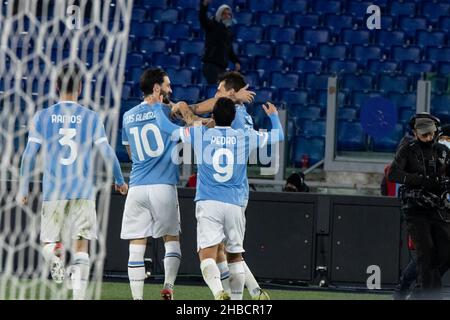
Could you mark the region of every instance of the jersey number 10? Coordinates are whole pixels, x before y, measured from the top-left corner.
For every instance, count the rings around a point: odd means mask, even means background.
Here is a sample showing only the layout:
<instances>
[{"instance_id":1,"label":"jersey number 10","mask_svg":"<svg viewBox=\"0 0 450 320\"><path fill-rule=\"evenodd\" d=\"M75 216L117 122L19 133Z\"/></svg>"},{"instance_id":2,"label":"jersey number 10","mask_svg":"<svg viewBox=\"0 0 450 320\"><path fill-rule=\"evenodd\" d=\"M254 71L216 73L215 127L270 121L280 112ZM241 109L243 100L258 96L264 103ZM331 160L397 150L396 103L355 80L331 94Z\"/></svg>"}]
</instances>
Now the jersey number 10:
<instances>
[{"instance_id":1,"label":"jersey number 10","mask_svg":"<svg viewBox=\"0 0 450 320\"><path fill-rule=\"evenodd\" d=\"M144 153L150 157L158 157L163 153L164 149L164 144L159 128L153 124L145 124L139 134L139 127L134 127L130 128L130 132L134 138L136 149L138 155L138 159L141 161L145 160ZM147 135L148 131L152 131L154 135L156 144L156 150L152 150L148 141Z\"/></svg>"}]
</instances>

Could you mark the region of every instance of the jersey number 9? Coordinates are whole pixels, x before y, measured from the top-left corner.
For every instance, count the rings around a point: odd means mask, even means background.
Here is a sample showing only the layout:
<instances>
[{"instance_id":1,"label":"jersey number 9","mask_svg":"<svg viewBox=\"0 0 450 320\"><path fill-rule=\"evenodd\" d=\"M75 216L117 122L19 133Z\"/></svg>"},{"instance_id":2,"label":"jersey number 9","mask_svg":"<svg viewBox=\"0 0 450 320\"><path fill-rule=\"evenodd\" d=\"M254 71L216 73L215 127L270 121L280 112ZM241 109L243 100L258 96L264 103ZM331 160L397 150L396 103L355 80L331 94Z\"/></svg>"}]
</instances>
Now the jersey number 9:
<instances>
[{"instance_id":1,"label":"jersey number 9","mask_svg":"<svg viewBox=\"0 0 450 320\"><path fill-rule=\"evenodd\" d=\"M216 172L213 176L217 182L226 182L232 178L233 172L234 158L233 154L230 150L223 148L216 150L212 159L213 167ZM220 158L225 155L225 165L223 166L220 165Z\"/></svg>"}]
</instances>

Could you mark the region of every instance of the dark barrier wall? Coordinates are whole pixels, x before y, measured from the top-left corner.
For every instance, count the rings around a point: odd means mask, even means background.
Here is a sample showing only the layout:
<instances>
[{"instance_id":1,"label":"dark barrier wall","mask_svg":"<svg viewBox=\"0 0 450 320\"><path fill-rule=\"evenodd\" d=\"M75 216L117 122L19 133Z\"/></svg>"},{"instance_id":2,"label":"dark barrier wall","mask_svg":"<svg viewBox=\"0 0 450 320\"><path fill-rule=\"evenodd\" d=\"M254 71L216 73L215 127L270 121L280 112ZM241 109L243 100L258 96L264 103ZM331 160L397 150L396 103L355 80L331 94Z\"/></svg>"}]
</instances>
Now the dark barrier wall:
<instances>
[{"instance_id":1,"label":"dark barrier wall","mask_svg":"<svg viewBox=\"0 0 450 320\"><path fill-rule=\"evenodd\" d=\"M373 264L381 268L381 282L385 285L392 285L398 282L400 269L408 263L408 255L405 245L406 238L401 222L400 205L398 199L385 197L339 196L303 193L284 193L252 192L246 214L247 224L245 244L245 259L257 278L314 282L318 281L317 266L325 266L331 283L344 283L365 284L368 277L367 268ZM179 197L182 225L181 245L183 258L180 269L180 274L200 275L199 263L196 251L196 230L194 190L179 188ZM113 193L112 198L108 235L108 248L105 266L105 271L114 272L127 272L128 243L120 239L121 220L125 198ZM155 261L153 273L162 274L163 244L162 239L152 240L145 255Z\"/></svg>"}]
</instances>

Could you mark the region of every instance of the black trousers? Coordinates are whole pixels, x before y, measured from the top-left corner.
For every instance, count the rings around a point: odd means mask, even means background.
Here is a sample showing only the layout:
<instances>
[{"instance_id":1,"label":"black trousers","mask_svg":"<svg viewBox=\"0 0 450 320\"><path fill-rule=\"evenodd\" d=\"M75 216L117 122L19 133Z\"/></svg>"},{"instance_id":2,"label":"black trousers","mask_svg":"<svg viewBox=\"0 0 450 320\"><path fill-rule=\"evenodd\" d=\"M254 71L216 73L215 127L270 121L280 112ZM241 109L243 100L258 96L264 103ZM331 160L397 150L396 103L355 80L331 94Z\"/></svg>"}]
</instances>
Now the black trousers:
<instances>
[{"instance_id":1,"label":"black trousers","mask_svg":"<svg viewBox=\"0 0 450 320\"><path fill-rule=\"evenodd\" d=\"M450 268L450 224L443 221L436 212L432 211L416 210L405 211L405 218L408 232L412 239L416 248L417 260L417 269L418 275L417 282L418 286L415 295L417 298L426 299L430 298L433 299L440 298L441 285L441 276Z\"/></svg>"},{"instance_id":2,"label":"black trousers","mask_svg":"<svg viewBox=\"0 0 450 320\"><path fill-rule=\"evenodd\" d=\"M206 80L208 84L218 84L218 80L221 75L226 71L225 69L217 65L209 63L203 63L202 73Z\"/></svg>"}]
</instances>

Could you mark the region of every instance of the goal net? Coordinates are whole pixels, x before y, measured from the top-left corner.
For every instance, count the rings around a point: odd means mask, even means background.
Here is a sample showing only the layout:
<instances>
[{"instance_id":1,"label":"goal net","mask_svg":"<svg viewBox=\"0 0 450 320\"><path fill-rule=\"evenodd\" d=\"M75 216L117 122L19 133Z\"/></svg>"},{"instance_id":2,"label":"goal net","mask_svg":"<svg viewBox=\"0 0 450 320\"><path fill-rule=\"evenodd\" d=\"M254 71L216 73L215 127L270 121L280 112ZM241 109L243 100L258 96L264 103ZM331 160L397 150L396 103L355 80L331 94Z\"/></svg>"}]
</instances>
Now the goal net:
<instances>
[{"instance_id":1,"label":"goal net","mask_svg":"<svg viewBox=\"0 0 450 320\"><path fill-rule=\"evenodd\" d=\"M28 205L22 205L17 201L20 163L26 145L32 118L38 111L57 103L59 99L56 84L57 74L63 65L74 64L81 70L83 87L79 103L97 112L104 124L109 143L114 147L116 143L123 78L133 0L0 0L0 216L0 299L69 299L71 295L70 287L65 283L57 284L49 278L49 270L42 256L39 238L42 200L42 183L43 160L38 157L31 179ZM89 284L86 295L87 299L100 299L103 266L106 250L106 237L113 168L96 154L94 164L98 228L96 241L91 241L89 248L91 266ZM66 265L70 265L70 251L72 243L63 243L66 252Z\"/></svg>"}]
</instances>

